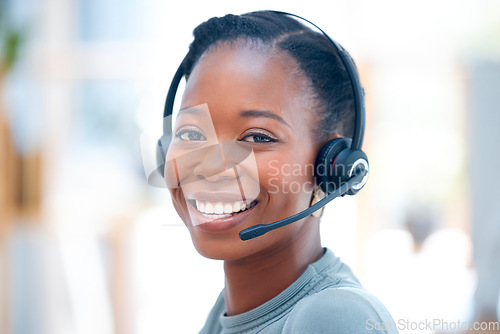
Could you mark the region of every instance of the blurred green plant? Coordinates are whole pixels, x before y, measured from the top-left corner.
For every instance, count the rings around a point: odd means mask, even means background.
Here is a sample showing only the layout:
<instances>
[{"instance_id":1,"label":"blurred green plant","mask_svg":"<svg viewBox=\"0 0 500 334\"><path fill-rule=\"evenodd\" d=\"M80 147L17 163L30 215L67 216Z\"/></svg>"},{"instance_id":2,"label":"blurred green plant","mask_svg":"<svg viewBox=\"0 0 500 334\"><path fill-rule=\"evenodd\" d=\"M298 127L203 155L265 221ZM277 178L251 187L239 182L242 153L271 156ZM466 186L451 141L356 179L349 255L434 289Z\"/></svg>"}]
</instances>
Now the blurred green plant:
<instances>
[{"instance_id":1,"label":"blurred green plant","mask_svg":"<svg viewBox=\"0 0 500 334\"><path fill-rule=\"evenodd\" d=\"M10 28L3 34L2 47L2 67L4 71L8 71L14 64L18 57L21 40L21 33L18 31Z\"/></svg>"},{"instance_id":2,"label":"blurred green plant","mask_svg":"<svg viewBox=\"0 0 500 334\"><path fill-rule=\"evenodd\" d=\"M0 0L0 76L4 75L12 68L19 56L19 51L22 43L23 35L21 30L14 27L9 21L7 17L7 5L6 0Z\"/></svg>"}]
</instances>

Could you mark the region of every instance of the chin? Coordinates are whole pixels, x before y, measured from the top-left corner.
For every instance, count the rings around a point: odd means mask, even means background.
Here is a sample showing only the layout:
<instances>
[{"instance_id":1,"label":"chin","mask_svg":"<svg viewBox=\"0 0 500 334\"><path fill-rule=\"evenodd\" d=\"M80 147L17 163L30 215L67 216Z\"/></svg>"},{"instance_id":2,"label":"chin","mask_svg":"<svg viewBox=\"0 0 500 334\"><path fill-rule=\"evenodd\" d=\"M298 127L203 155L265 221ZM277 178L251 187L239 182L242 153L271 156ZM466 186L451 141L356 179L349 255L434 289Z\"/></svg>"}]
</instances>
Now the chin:
<instances>
[{"instance_id":1,"label":"chin","mask_svg":"<svg viewBox=\"0 0 500 334\"><path fill-rule=\"evenodd\" d=\"M274 252L278 249L280 249L291 243L301 233L303 228L312 227L311 220L305 219L269 232L262 236L246 241L242 241L239 237L239 228L229 234L221 235L208 234L192 226L189 229L193 244L198 253L204 257L211 259L228 261L239 260L249 257L263 255Z\"/></svg>"},{"instance_id":2,"label":"chin","mask_svg":"<svg viewBox=\"0 0 500 334\"><path fill-rule=\"evenodd\" d=\"M212 236L200 235L195 231L190 230L192 241L195 248L199 254L206 258L218 260L233 260L247 256L248 249L238 237L237 233L230 238L219 238Z\"/></svg>"}]
</instances>

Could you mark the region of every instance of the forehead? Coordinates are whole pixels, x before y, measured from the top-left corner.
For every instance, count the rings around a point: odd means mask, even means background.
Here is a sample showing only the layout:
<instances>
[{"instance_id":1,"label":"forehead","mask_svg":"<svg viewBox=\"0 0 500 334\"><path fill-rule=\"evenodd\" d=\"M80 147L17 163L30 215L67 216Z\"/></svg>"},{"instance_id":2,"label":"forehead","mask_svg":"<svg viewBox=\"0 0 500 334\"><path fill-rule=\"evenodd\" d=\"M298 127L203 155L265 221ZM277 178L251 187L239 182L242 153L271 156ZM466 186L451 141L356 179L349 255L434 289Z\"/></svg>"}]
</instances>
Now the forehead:
<instances>
[{"instance_id":1,"label":"forehead","mask_svg":"<svg viewBox=\"0 0 500 334\"><path fill-rule=\"evenodd\" d=\"M295 61L284 53L273 52L267 48L261 47L234 45L222 45L216 47L204 54L195 66L187 82L181 106L182 109L205 103L209 104L210 110L261 109L272 110L276 112L297 112L298 116L307 114L303 108L309 108L312 95L307 81L301 74ZM286 116L294 118L294 114Z\"/></svg>"}]
</instances>

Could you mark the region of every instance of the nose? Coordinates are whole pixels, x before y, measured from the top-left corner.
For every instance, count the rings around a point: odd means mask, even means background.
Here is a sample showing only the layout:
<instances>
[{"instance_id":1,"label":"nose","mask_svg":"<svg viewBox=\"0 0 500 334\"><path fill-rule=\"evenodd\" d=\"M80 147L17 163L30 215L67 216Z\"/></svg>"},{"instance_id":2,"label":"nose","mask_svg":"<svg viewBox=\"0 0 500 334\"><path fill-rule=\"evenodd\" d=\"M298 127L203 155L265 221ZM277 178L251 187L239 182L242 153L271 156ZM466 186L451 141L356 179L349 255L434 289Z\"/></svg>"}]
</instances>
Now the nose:
<instances>
[{"instance_id":1,"label":"nose","mask_svg":"<svg viewBox=\"0 0 500 334\"><path fill-rule=\"evenodd\" d=\"M209 181L220 181L232 179L236 177L234 170L228 164L228 158L224 152L223 145L221 143L204 148L199 153L198 162L193 171L194 175L201 179L205 179Z\"/></svg>"}]
</instances>

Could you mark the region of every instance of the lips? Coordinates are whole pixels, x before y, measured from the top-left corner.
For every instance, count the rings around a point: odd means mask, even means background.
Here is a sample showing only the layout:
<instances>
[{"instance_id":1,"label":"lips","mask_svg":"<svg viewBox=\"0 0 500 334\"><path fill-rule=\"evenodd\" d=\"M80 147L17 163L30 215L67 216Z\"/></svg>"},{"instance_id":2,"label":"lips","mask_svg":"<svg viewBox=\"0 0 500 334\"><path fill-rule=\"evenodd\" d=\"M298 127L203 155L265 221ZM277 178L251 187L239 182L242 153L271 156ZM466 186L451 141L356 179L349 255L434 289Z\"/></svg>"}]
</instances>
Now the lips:
<instances>
[{"instance_id":1,"label":"lips","mask_svg":"<svg viewBox=\"0 0 500 334\"><path fill-rule=\"evenodd\" d=\"M207 232L214 233L220 233L228 231L241 224L249 217L259 202L258 200L246 198L240 194L220 192L198 192L187 196L186 199L191 216L193 226Z\"/></svg>"}]
</instances>

